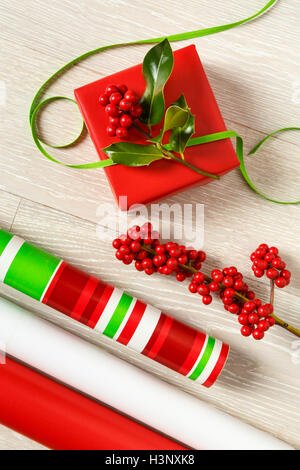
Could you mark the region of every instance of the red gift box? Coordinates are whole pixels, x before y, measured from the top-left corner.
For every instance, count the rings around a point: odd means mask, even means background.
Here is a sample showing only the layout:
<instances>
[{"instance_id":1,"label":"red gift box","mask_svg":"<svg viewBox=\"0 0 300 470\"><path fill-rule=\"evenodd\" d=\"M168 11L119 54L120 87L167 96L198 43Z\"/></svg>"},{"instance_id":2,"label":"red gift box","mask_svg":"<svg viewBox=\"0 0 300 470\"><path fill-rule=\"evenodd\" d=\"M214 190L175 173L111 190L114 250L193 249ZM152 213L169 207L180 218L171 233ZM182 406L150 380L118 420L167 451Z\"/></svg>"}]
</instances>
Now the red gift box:
<instances>
[{"instance_id":1,"label":"red gift box","mask_svg":"<svg viewBox=\"0 0 300 470\"><path fill-rule=\"evenodd\" d=\"M105 168L106 173L117 202L120 196L127 196L127 207L119 207L124 211L134 204L146 204L164 198L193 186L207 184L213 179L200 175L179 163L164 159L153 163L147 167L128 167L120 165ZM165 87L165 97L166 107L173 103L183 92L192 113L196 116L194 137L227 130L226 129L222 116L197 52L195 46L191 45L174 52L174 67L170 78ZM107 85L123 83L136 92L138 96L142 96L145 88L145 83L142 73L142 63L79 88L75 90L75 97L83 115L86 125L101 160L108 158L101 149L115 142L119 142L118 138L113 138L107 135L106 130L108 119L104 108L99 103L99 97L104 91ZM223 175L238 166L239 162L230 139L190 147L185 150L185 159L196 167L214 174ZM130 129L130 141L145 144L145 140L136 130ZM157 134L162 125L161 123L153 127L153 135Z\"/></svg>"}]
</instances>

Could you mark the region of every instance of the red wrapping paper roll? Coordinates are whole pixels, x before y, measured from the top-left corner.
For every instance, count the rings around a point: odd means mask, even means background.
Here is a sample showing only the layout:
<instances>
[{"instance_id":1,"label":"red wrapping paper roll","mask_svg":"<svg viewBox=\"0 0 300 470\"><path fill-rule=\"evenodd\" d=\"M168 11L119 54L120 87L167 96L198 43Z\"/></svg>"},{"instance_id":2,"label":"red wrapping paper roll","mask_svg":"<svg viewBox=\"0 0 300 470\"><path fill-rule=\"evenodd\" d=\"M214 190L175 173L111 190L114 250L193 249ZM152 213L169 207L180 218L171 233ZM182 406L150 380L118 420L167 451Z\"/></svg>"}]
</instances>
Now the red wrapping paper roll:
<instances>
[{"instance_id":1,"label":"red wrapping paper roll","mask_svg":"<svg viewBox=\"0 0 300 470\"><path fill-rule=\"evenodd\" d=\"M0 423L52 449L59 450L181 450L186 448L175 442L110 409L16 362L10 358L6 358L6 364L0 365Z\"/></svg>"}]
</instances>

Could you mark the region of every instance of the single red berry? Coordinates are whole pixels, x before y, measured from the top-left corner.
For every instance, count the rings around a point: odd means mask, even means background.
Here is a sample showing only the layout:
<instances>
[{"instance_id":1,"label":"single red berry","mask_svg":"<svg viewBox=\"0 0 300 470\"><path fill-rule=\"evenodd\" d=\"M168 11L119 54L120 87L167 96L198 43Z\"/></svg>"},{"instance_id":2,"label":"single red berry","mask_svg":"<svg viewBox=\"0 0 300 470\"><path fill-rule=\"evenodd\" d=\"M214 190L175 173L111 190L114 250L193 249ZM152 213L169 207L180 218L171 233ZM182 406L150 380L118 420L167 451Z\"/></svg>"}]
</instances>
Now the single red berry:
<instances>
[{"instance_id":1,"label":"single red berry","mask_svg":"<svg viewBox=\"0 0 300 470\"><path fill-rule=\"evenodd\" d=\"M146 236L143 238L144 244L148 245L152 245L153 241L153 239L147 236Z\"/></svg>"},{"instance_id":2,"label":"single red berry","mask_svg":"<svg viewBox=\"0 0 300 470\"><path fill-rule=\"evenodd\" d=\"M254 270L254 275L259 278L263 276L264 275L264 271L256 268Z\"/></svg>"},{"instance_id":3,"label":"single red berry","mask_svg":"<svg viewBox=\"0 0 300 470\"><path fill-rule=\"evenodd\" d=\"M146 267L145 272L147 275L151 275L155 272L154 268L147 268Z\"/></svg>"},{"instance_id":4,"label":"single red berry","mask_svg":"<svg viewBox=\"0 0 300 470\"><path fill-rule=\"evenodd\" d=\"M202 266L202 264L200 260L197 260L193 262L193 266L196 270L200 270Z\"/></svg>"},{"instance_id":5,"label":"single red berry","mask_svg":"<svg viewBox=\"0 0 300 470\"><path fill-rule=\"evenodd\" d=\"M157 255L153 257L153 262L156 267L162 266L164 264L162 260L162 257L159 255Z\"/></svg>"},{"instance_id":6,"label":"single red berry","mask_svg":"<svg viewBox=\"0 0 300 470\"><path fill-rule=\"evenodd\" d=\"M197 258L198 258L200 262L204 262L206 259L206 255L204 251L200 250L198 252Z\"/></svg>"},{"instance_id":7,"label":"single red berry","mask_svg":"<svg viewBox=\"0 0 300 470\"><path fill-rule=\"evenodd\" d=\"M108 104L105 108L105 112L110 116L111 116L115 117L119 115L119 111L116 105L110 104Z\"/></svg>"},{"instance_id":8,"label":"single red berry","mask_svg":"<svg viewBox=\"0 0 300 470\"><path fill-rule=\"evenodd\" d=\"M103 106L106 106L107 105L109 101L109 97L105 94L101 94L103 95L100 95L99 99L99 103Z\"/></svg>"},{"instance_id":9,"label":"single red berry","mask_svg":"<svg viewBox=\"0 0 300 470\"><path fill-rule=\"evenodd\" d=\"M159 266L157 269L160 274L164 274L164 270L163 272L164 269L164 266Z\"/></svg>"},{"instance_id":10,"label":"single red berry","mask_svg":"<svg viewBox=\"0 0 300 470\"><path fill-rule=\"evenodd\" d=\"M116 127L112 126L107 126L106 131L109 136L114 137L116 134Z\"/></svg>"},{"instance_id":11,"label":"single red berry","mask_svg":"<svg viewBox=\"0 0 300 470\"><path fill-rule=\"evenodd\" d=\"M243 284L244 284L242 280L243 279L237 279L236 281L235 279L234 285L234 289L238 291L241 291L243 288Z\"/></svg>"},{"instance_id":12,"label":"single red berry","mask_svg":"<svg viewBox=\"0 0 300 470\"><path fill-rule=\"evenodd\" d=\"M117 88L115 85L108 85L105 90L105 95L106 95L110 96L111 94L119 92L118 86Z\"/></svg>"},{"instance_id":13,"label":"single red berry","mask_svg":"<svg viewBox=\"0 0 300 470\"><path fill-rule=\"evenodd\" d=\"M257 313L253 312L248 315L248 322L251 324L257 324L259 320L259 315Z\"/></svg>"},{"instance_id":14,"label":"single red berry","mask_svg":"<svg viewBox=\"0 0 300 470\"><path fill-rule=\"evenodd\" d=\"M271 268L267 270L266 274L269 279L273 279L273 280L279 277L279 273L275 268Z\"/></svg>"},{"instance_id":15,"label":"single red berry","mask_svg":"<svg viewBox=\"0 0 300 470\"><path fill-rule=\"evenodd\" d=\"M120 126L120 122L119 117L113 116L109 116L108 120L110 125L114 127L118 127Z\"/></svg>"},{"instance_id":16,"label":"single red berry","mask_svg":"<svg viewBox=\"0 0 300 470\"><path fill-rule=\"evenodd\" d=\"M172 272L172 270L166 265L162 267L162 270L163 274L168 275L170 275Z\"/></svg>"},{"instance_id":17,"label":"single red berry","mask_svg":"<svg viewBox=\"0 0 300 470\"><path fill-rule=\"evenodd\" d=\"M176 258L178 258L180 256L181 252L179 248L177 247L173 248L171 248L169 252L170 256Z\"/></svg>"},{"instance_id":18,"label":"single red berry","mask_svg":"<svg viewBox=\"0 0 300 470\"><path fill-rule=\"evenodd\" d=\"M151 259L150 258L146 258L142 261L142 265L144 269L151 268L153 265L153 263Z\"/></svg>"},{"instance_id":19,"label":"single red berry","mask_svg":"<svg viewBox=\"0 0 300 470\"><path fill-rule=\"evenodd\" d=\"M267 244L263 243L261 244L260 244L258 248L261 249L266 250L264 251L268 251L269 248Z\"/></svg>"},{"instance_id":20,"label":"single red berry","mask_svg":"<svg viewBox=\"0 0 300 470\"><path fill-rule=\"evenodd\" d=\"M275 256L274 255L274 254L268 252L264 257L264 260L268 262L269 263L271 263Z\"/></svg>"},{"instance_id":21,"label":"single red berry","mask_svg":"<svg viewBox=\"0 0 300 470\"><path fill-rule=\"evenodd\" d=\"M181 264L185 265L186 264L188 260L187 255L183 254L185 255L181 255L178 259L178 262Z\"/></svg>"},{"instance_id":22,"label":"single red berry","mask_svg":"<svg viewBox=\"0 0 300 470\"><path fill-rule=\"evenodd\" d=\"M255 328L252 333L253 338L256 340L261 340L264 336L264 332L261 330L257 328Z\"/></svg>"},{"instance_id":23,"label":"single red berry","mask_svg":"<svg viewBox=\"0 0 300 470\"><path fill-rule=\"evenodd\" d=\"M268 315L272 314L274 309L272 304L269 303L264 305L264 309L267 314Z\"/></svg>"},{"instance_id":24,"label":"single red berry","mask_svg":"<svg viewBox=\"0 0 300 470\"><path fill-rule=\"evenodd\" d=\"M259 269L264 270L268 268L268 262L263 259L259 259L255 260L254 264L255 264L257 269Z\"/></svg>"},{"instance_id":25,"label":"single red berry","mask_svg":"<svg viewBox=\"0 0 300 470\"><path fill-rule=\"evenodd\" d=\"M244 303L243 308L244 309L248 312L253 312L256 308L256 306L254 302L253 301L249 301Z\"/></svg>"},{"instance_id":26,"label":"single red berry","mask_svg":"<svg viewBox=\"0 0 300 470\"><path fill-rule=\"evenodd\" d=\"M134 256L131 252L130 254L127 254L123 256L123 260L122 260L124 264L128 265L131 264L134 258Z\"/></svg>"},{"instance_id":27,"label":"single red berry","mask_svg":"<svg viewBox=\"0 0 300 470\"><path fill-rule=\"evenodd\" d=\"M177 281L182 282L186 279L186 277L184 273L182 272L178 272L176 275L176 277Z\"/></svg>"},{"instance_id":28,"label":"single red berry","mask_svg":"<svg viewBox=\"0 0 300 470\"><path fill-rule=\"evenodd\" d=\"M219 289L219 284L217 282L213 281L209 284L209 287L210 291L215 292L217 292Z\"/></svg>"},{"instance_id":29,"label":"single red berry","mask_svg":"<svg viewBox=\"0 0 300 470\"><path fill-rule=\"evenodd\" d=\"M265 318L265 319L267 322L270 328L271 327L275 325L275 321L274 317L268 316L266 317Z\"/></svg>"},{"instance_id":30,"label":"single red berry","mask_svg":"<svg viewBox=\"0 0 300 470\"><path fill-rule=\"evenodd\" d=\"M123 253L119 250L117 250L115 254L115 255L118 260L122 260L123 258Z\"/></svg>"},{"instance_id":31,"label":"single red berry","mask_svg":"<svg viewBox=\"0 0 300 470\"><path fill-rule=\"evenodd\" d=\"M122 255L129 254L131 250L130 251L130 247L126 244L122 244L120 247L120 251L124 254Z\"/></svg>"},{"instance_id":32,"label":"single red berry","mask_svg":"<svg viewBox=\"0 0 300 470\"><path fill-rule=\"evenodd\" d=\"M189 285L189 289L191 293L196 293L197 291L198 285L196 283L192 282Z\"/></svg>"},{"instance_id":33,"label":"single red berry","mask_svg":"<svg viewBox=\"0 0 300 470\"><path fill-rule=\"evenodd\" d=\"M266 252L266 250L259 248L256 250L255 251L256 258L263 258L265 256Z\"/></svg>"},{"instance_id":34,"label":"single red berry","mask_svg":"<svg viewBox=\"0 0 300 470\"><path fill-rule=\"evenodd\" d=\"M195 273L193 277L193 281L196 283L201 284L205 281L205 275L203 273L199 272L197 273Z\"/></svg>"},{"instance_id":35,"label":"single red berry","mask_svg":"<svg viewBox=\"0 0 300 470\"><path fill-rule=\"evenodd\" d=\"M225 287L232 287L234 283L233 278L230 276L228 275L227 274L223 280L223 283Z\"/></svg>"},{"instance_id":36,"label":"single red berry","mask_svg":"<svg viewBox=\"0 0 300 470\"><path fill-rule=\"evenodd\" d=\"M227 297L234 297L235 294L235 290L232 288L226 288L224 291L224 296Z\"/></svg>"},{"instance_id":37,"label":"single red berry","mask_svg":"<svg viewBox=\"0 0 300 470\"><path fill-rule=\"evenodd\" d=\"M178 262L176 258L169 258L167 262L167 265L171 270L175 270L178 266Z\"/></svg>"},{"instance_id":38,"label":"single red berry","mask_svg":"<svg viewBox=\"0 0 300 470\"><path fill-rule=\"evenodd\" d=\"M130 111L129 109L130 115L134 118L138 118L142 115L143 111L143 109L140 105L136 104L136 105L131 106Z\"/></svg>"},{"instance_id":39,"label":"single red berry","mask_svg":"<svg viewBox=\"0 0 300 470\"><path fill-rule=\"evenodd\" d=\"M252 328L248 325L245 325L241 327L241 331L240 329L242 335L246 337L250 336L252 332Z\"/></svg>"},{"instance_id":40,"label":"single red berry","mask_svg":"<svg viewBox=\"0 0 300 470\"><path fill-rule=\"evenodd\" d=\"M223 296L222 300L224 304L224 305L228 305L228 306L232 304L233 303L233 299L234 298L230 297Z\"/></svg>"},{"instance_id":41,"label":"single red berry","mask_svg":"<svg viewBox=\"0 0 300 470\"><path fill-rule=\"evenodd\" d=\"M276 256L278 255L279 251L276 247L270 247L269 249L269 253L270 253Z\"/></svg>"},{"instance_id":42,"label":"single red berry","mask_svg":"<svg viewBox=\"0 0 300 470\"><path fill-rule=\"evenodd\" d=\"M123 114L120 119L120 122L121 126L127 128L131 126L133 121L132 122L132 118L129 115L125 114Z\"/></svg>"},{"instance_id":43,"label":"single red berry","mask_svg":"<svg viewBox=\"0 0 300 470\"><path fill-rule=\"evenodd\" d=\"M231 276L235 276L237 273L237 268L233 266L231 267L229 267L228 270L228 275Z\"/></svg>"},{"instance_id":44,"label":"single red berry","mask_svg":"<svg viewBox=\"0 0 300 470\"><path fill-rule=\"evenodd\" d=\"M278 277L275 281L276 286L280 288L284 288L287 284L287 281L282 277Z\"/></svg>"},{"instance_id":45,"label":"single red berry","mask_svg":"<svg viewBox=\"0 0 300 470\"><path fill-rule=\"evenodd\" d=\"M281 270L284 270L286 267L286 263L283 261L282 260L278 268Z\"/></svg>"},{"instance_id":46,"label":"single red berry","mask_svg":"<svg viewBox=\"0 0 300 470\"><path fill-rule=\"evenodd\" d=\"M142 250L138 253L137 258L137 259L141 260L145 260L143 259L147 258L147 252L144 250Z\"/></svg>"},{"instance_id":47,"label":"single red berry","mask_svg":"<svg viewBox=\"0 0 300 470\"><path fill-rule=\"evenodd\" d=\"M123 111L129 111L131 107L131 103L123 98L119 103L119 108Z\"/></svg>"},{"instance_id":48,"label":"single red berry","mask_svg":"<svg viewBox=\"0 0 300 470\"><path fill-rule=\"evenodd\" d=\"M247 296L248 299L250 300L254 300L255 298L255 293L252 291L248 291Z\"/></svg>"},{"instance_id":49,"label":"single red berry","mask_svg":"<svg viewBox=\"0 0 300 470\"><path fill-rule=\"evenodd\" d=\"M257 325L257 328L262 331L263 331L263 332L268 330L269 328L269 323L264 319L265 320L260 320Z\"/></svg>"},{"instance_id":50,"label":"single red berry","mask_svg":"<svg viewBox=\"0 0 300 470\"><path fill-rule=\"evenodd\" d=\"M240 310L240 308L238 304L234 303L233 303L228 306L228 311L233 314L238 314Z\"/></svg>"},{"instance_id":51,"label":"single red berry","mask_svg":"<svg viewBox=\"0 0 300 470\"><path fill-rule=\"evenodd\" d=\"M122 127L118 127L116 130L116 134L118 138L123 139L127 139L129 135L128 130L126 128Z\"/></svg>"},{"instance_id":52,"label":"single red berry","mask_svg":"<svg viewBox=\"0 0 300 470\"><path fill-rule=\"evenodd\" d=\"M204 305L209 305L212 301L212 296L210 295L205 295L202 297L202 301Z\"/></svg>"},{"instance_id":53,"label":"single red berry","mask_svg":"<svg viewBox=\"0 0 300 470\"><path fill-rule=\"evenodd\" d=\"M256 258L256 255L254 251L250 256L250 260L253 262Z\"/></svg>"},{"instance_id":54,"label":"single red berry","mask_svg":"<svg viewBox=\"0 0 300 470\"><path fill-rule=\"evenodd\" d=\"M112 245L115 249L119 249L122 244L121 240L118 238L117 238L113 240Z\"/></svg>"},{"instance_id":55,"label":"single red berry","mask_svg":"<svg viewBox=\"0 0 300 470\"><path fill-rule=\"evenodd\" d=\"M280 274L282 278L283 277L285 280L289 280L291 277L291 272L289 270L283 269L285 270L282 270Z\"/></svg>"},{"instance_id":56,"label":"single red berry","mask_svg":"<svg viewBox=\"0 0 300 470\"><path fill-rule=\"evenodd\" d=\"M210 293L209 288L208 286L204 284L201 284L199 285L197 290L200 295L205 296L209 294Z\"/></svg>"},{"instance_id":57,"label":"single red berry","mask_svg":"<svg viewBox=\"0 0 300 470\"><path fill-rule=\"evenodd\" d=\"M140 242L136 241L133 241L130 246L132 252L136 253L140 251L141 247L141 246Z\"/></svg>"},{"instance_id":58,"label":"single red berry","mask_svg":"<svg viewBox=\"0 0 300 470\"><path fill-rule=\"evenodd\" d=\"M261 300L259 299L253 299L253 301L255 304L258 309L262 304Z\"/></svg>"},{"instance_id":59,"label":"single red berry","mask_svg":"<svg viewBox=\"0 0 300 470\"><path fill-rule=\"evenodd\" d=\"M264 306L259 306L261 307L258 307L257 311L260 316L263 317L267 316L268 315L266 310Z\"/></svg>"},{"instance_id":60,"label":"single red berry","mask_svg":"<svg viewBox=\"0 0 300 470\"><path fill-rule=\"evenodd\" d=\"M117 87L119 91L122 95L124 95L128 89L128 87L124 84L120 84L122 85L118 85Z\"/></svg>"},{"instance_id":61,"label":"single red berry","mask_svg":"<svg viewBox=\"0 0 300 470\"><path fill-rule=\"evenodd\" d=\"M136 104L138 100L137 96L136 95L133 91L129 90L125 93L124 98L125 100L131 103L131 105Z\"/></svg>"},{"instance_id":62,"label":"single red berry","mask_svg":"<svg viewBox=\"0 0 300 470\"><path fill-rule=\"evenodd\" d=\"M166 251L165 246L161 244L160 244L156 246L155 249L156 253L159 254L164 254Z\"/></svg>"},{"instance_id":63,"label":"single red berry","mask_svg":"<svg viewBox=\"0 0 300 470\"><path fill-rule=\"evenodd\" d=\"M214 281L218 282L218 283L223 281L224 276L222 272L220 270L216 269L212 271L211 274Z\"/></svg>"},{"instance_id":64,"label":"single red berry","mask_svg":"<svg viewBox=\"0 0 300 470\"><path fill-rule=\"evenodd\" d=\"M127 234L121 234L119 238L121 239L122 243L126 245L130 245L132 240L131 239Z\"/></svg>"},{"instance_id":65,"label":"single red berry","mask_svg":"<svg viewBox=\"0 0 300 470\"><path fill-rule=\"evenodd\" d=\"M224 268L223 271L224 276L228 276L229 274L229 268L227 267L228 268Z\"/></svg>"},{"instance_id":66,"label":"single red berry","mask_svg":"<svg viewBox=\"0 0 300 470\"><path fill-rule=\"evenodd\" d=\"M144 269L142 265L142 262L138 260L135 262L135 268L139 271L143 271Z\"/></svg>"},{"instance_id":67,"label":"single red berry","mask_svg":"<svg viewBox=\"0 0 300 470\"><path fill-rule=\"evenodd\" d=\"M238 320L241 325L247 325L249 323L248 320L248 315L244 313L240 313L239 317L238 315Z\"/></svg>"},{"instance_id":68,"label":"single red berry","mask_svg":"<svg viewBox=\"0 0 300 470\"><path fill-rule=\"evenodd\" d=\"M272 260L272 265L275 269L276 268L280 269L281 263L282 262L281 258L277 257Z\"/></svg>"},{"instance_id":69,"label":"single red berry","mask_svg":"<svg viewBox=\"0 0 300 470\"><path fill-rule=\"evenodd\" d=\"M113 104L118 105L119 103L122 99L122 94L118 92L116 92L111 94L109 100L111 104Z\"/></svg>"},{"instance_id":70,"label":"single red berry","mask_svg":"<svg viewBox=\"0 0 300 470\"><path fill-rule=\"evenodd\" d=\"M196 260L198 256L198 252L195 250L190 250L188 254L188 256L191 261Z\"/></svg>"}]
</instances>

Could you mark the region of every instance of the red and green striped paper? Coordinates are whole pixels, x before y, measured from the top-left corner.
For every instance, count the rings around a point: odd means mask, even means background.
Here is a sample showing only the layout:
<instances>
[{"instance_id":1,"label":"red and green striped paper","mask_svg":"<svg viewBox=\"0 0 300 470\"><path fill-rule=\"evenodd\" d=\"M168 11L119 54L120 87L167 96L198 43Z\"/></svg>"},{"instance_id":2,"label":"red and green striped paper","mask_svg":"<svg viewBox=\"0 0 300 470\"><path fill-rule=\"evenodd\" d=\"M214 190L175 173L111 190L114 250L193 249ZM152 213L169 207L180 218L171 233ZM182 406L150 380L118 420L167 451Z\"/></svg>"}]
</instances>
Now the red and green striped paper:
<instances>
[{"instance_id":1,"label":"red and green striped paper","mask_svg":"<svg viewBox=\"0 0 300 470\"><path fill-rule=\"evenodd\" d=\"M0 230L0 280L6 284L51 307L130 348L208 387L213 384L224 366L229 350L228 345L188 326L135 298L119 289L106 284L44 251L7 232Z\"/></svg>"}]
</instances>

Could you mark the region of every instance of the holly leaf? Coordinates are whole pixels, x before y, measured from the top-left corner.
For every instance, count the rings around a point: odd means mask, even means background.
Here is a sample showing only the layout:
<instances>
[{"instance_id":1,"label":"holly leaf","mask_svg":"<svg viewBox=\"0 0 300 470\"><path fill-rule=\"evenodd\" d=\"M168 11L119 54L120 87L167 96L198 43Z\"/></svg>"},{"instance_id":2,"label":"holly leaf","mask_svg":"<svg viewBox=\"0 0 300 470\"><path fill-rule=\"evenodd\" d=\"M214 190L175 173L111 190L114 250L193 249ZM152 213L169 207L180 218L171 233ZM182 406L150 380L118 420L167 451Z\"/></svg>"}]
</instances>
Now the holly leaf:
<instances>
[{"instance_id":1,"label":"holly leaf","mask_svg":"<svg viewBox=\"0 0 300 470\"><path fill-rule=\"evenodd\" d=\"M163 128L159 134L159 135L149 141L153 142L157 142L161 143L163 137L165 132L172 129L179 128L183 127L186 123L189 117L189 113L188 109L183 109L176 105L171 105L167 110L165 114L164 123Z\"/></svg>"},{"instance_id":2,"label":"holly leaf","mask_svg":"<svg viewBox=\"0 0 300 470\"><path fill-rule=\"evenodd\" d=\"M170 136L169 143L172 150L178 153L183 157L183 153L187 145L190 138L195 132L195 116L192 115L185 98L182 94L177 101L173 105L181 108L187 112L188 116L183 126L179 126L174 128Z\"/></svg>"},{"instance_id":3,"label":"holly leaf","mask_svg":"<svg viewBox=\"0 0 300 470\"><path fill-rule=\"evenodd\" d=\"M150 49L146 55L143 62L143 74L146 84L145 91L140 101L143 111L142 115L140 119L149 127L160 122L163 117L165 109L165 104L163 90L166 83L169 78L173 68L173 53L169 41L166 39L161 42Z\"/></svg>"},{"instance_id":4,"label":"holly leaf","mask_svg":"<svg viewBox=\"0 0 300 470\"><path fill-rule=\"evenodd\" d=\"M107 147L103 149L103 152L110 157L113 162L116 163L122 164L126 166L138 167L139 166L147 166L153 162L160 159L164 157L162 151L156 147L152 145L144 145L127 142L121 142L119 143L114 143Z\"/></svg>"}]
</instances>

